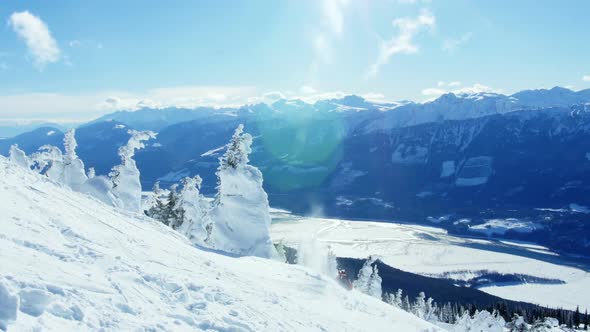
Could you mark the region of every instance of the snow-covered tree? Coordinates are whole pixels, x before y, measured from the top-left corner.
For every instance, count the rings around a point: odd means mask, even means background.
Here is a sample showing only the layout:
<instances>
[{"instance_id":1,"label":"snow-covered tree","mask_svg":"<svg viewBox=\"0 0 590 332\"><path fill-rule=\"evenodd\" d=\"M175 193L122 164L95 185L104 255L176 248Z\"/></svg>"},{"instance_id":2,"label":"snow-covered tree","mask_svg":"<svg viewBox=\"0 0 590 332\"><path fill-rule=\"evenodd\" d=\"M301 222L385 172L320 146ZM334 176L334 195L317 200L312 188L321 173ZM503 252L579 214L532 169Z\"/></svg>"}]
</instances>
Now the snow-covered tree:
<instances>
[{"instance_id":1,"label":"snow-covered tree","mask_svg":"<svg viewBox=\"0 0 590 332\"><path fill-rule=\"evenodd\" d=\"M512 319L506 326L511 332L526 332L530 331L530 325L526 323L525 319L521 316L515 313Z\"/></svg>"},{"instance_id":2,"label":"snow-covered tree","mask_svg":"<svg viewBox=\"0 0 590 332\"><path fill-rule=\"evenodd\" d=\"M248 156L251 151L252 136L243 132L243 125L239 125L229 143L224 154L220 159L220 164L216 173L218 178L217 193L210 215L212 222L208 234L208 241L216 248L228 252L240 255L251 255L263 257L276 257L276 252L270 238L270 227L271 221L268 197L262 186L263 179L262 174L257 168L248 164Z\"/></svg>"},{"instance_id":3,"label":"snow-covered tree","mask_svg":"<svg viewBox=\"0 0 590 332\"><path fill-rule=\"evenodd\" d=\"M209 210L209 204L200 193L200 189L202 181L201 177L197 175L194 177L187 177L183 179L183 187L180 193L178 205L180 210L183 211L183 218L182 223L179 227L179 230L189 238L194 243L200 245L205 245L208 234L207 233L207 227L211 222L208 214Z\"/></svg>"},{"instance_id":4,"label":"snow-covered tree","mask_svg":"<svg viewBox=\"0 0 590 332\"><path fill-rule=\"evenodd\" d=\"M277 243L275 243L275 248L277 252L277 260L287 263L287 256L285 247L283 242L282 240Z\"/></svg>"},{"instance_id":5,"label":"snow-covered tree","mask_svg":"<svg viewBox=\"0 0 590 332\"><path fill-rule=\"evenodd\" d=\"M32 157L35 169L55 181L63 184L76 191L85 191L84 186L87 179L83 162L76 154L77 143L75 137L75 130L71 129L64 134L64 141L65 153L62 153L60 149L54 146L48 145L42 146L37 153L33 154Z\"/></svg>"},{"instance_id":6,"label":"snow-covered tree","mask_svg":"<svg viewBox=\"0 0 590 332\"><path fill-rule=\"evenodd\" d=\"M559 322L558 320L554 318L546 317L547 318L536 320L538 321L534 322L530 328L530 332L552 332L558 329L559 327Z\"/></svg>"},{"instance_id":7,"label":"snow-covered tree","mask_svg":"<svg viewBox=\"0 0 590 332\"><path fill-rule=\"evenodd\" d=\"M178 189L178 184L173 184L169 189L167 197L167 201L164 207L160 220L166 225L172 227L174 230L176 226L182 224L183 217L184 213L181 209L181 207L179 203L180 199Z\"/></svg>"},{"instance_id":8,"label":"snow-covered tree","mask_svg":"<svg viewBox=\"0 0 590 332\"><path fill-rule=\"evenodd\" d=\"M148 201L144 203L145 209L144 211L146 215L152 218L157 220L161 220L165 210L166 206L162 199L162 190L159 185L159 182L155 182L153 186L151 195L148 197Z\"/></svg>"},{"instance_id":9,"label":"snow-covered tree","mask_svg":"<svg viewBox=\"0 0 590 332\"><path fill-rule=\"evenodd\" d=\"M75 137L75 129L69 129L64 136L64 143L65 153L63 156L63 172L61 181L74 190L78 191L82 190L82 188L87 179L87 176L85 172L84 164L81 159L77 157L76 151L77 143Z\"/></svg>"},{"instance_id":10,"label":"snow-covered tree","mask_svg":"<svg viewBox=\"0 0 590 332\"><path fill-rule=\"evenodd\" d=\"M453 327L455 332L503 332L506 324L503 318L495 310L491 315L488 311L485 310L481 311L476 311L472 318L467 310L464 314L458 319L456 323Z\"/></svg>"},{"instance_id":11,"label":"snow-covered tree","mask_svg":"<svg viewBox=\"0 0 590 332\"><path fill-rule=\"evenodd\" d=\"M425 298L425 294L424 292L420 292L413 303L411 312L415 315L419 317L424 319L425 318L426 304Z\"/></svg>"},{"instance_id":12,"label":"snow-covered tree","mask_svg":"<svg viewBox=\"0 0 590 332\"><path fill-rule=\"evenodd\" d=\"M402 293L403 293L402 289L398 289L393 298L391 304L399 308L403 308L403 302L402 304L403 298Z\"/></svg>"},{"instance_id":13,"label":"snow-covered tree","mask_svg":"<svg viewBox=\"0 0 590 332\"><path fill-rule=\"evenodd\" d=\"M368 295L370 295L379 299L382 299L382 279L379 275L378 272L378 268L376 264L373 267L373 272L371 275L369 286L369 291Z\"/></svg>"},{"instance_id":14,"label":"snow-covered tree","mask_svg":"<svg viewBox=\"0 0 590 332\"><path fill-rule=\"evenodd\" d=\"M129 133L131 136L127 144L119 149L119 155L121 159L121 164L113 167L109 175L112 182L112 193L118 200L120 207L126 210L137 212L141 211L141 192L140 173L133 158L136 151L145 147L144 141L155 138L156 134L150 131L140 131L130 130Z\"/></svg>"},{"instance_id":15,"label":"snow-covered tree","mask_svg":"<svg viewBox=\"0 0 590 332\"><path fill-rule=\"evenodd\" d=\"M58 148L54 146L50 145L44 145L37 150L39 151L35 153L30 157L33 161L35 170L45 175L49 178L57 182L61 182L63 173L63 156L62 151Z\"/></svg>"},{"instance_id":16,"label":"snow-covered tree","mask_svg":"<svg viewBox=\"0 0 590 332\"><path fill-rule=\"evenodd\" d=\"M31 165L31 160L27 157L25 152L20 149L19 149L17 144L13 144L10 148L9 153L9 160L14 163L24 168L29 169L30 169Z\"/></svg>"},{"instance_id":17,"label":"snow-covered tree","mask_svg":"<svg viewBox=\"0 0 590 332\"><path fill-rule=\"evenodd\" d=\"M378 273L378 269L376 264L371 265L377 260L370 256L366 261L360 270L357 277L353 284L354 288L364 293L377 298L382 299L382 280Z\"/></svg>"},{"instance_id":18,"label":"snow-covered tree","mask_svg":"<svg viewBox=\"0 0 590 332\"><path fill-rule=\"evenodd\" d=\"M404 310L409 312L411 309L411 307L408 295L406 295L403 300L402 307Z\"/></svg>"}]
</instances>

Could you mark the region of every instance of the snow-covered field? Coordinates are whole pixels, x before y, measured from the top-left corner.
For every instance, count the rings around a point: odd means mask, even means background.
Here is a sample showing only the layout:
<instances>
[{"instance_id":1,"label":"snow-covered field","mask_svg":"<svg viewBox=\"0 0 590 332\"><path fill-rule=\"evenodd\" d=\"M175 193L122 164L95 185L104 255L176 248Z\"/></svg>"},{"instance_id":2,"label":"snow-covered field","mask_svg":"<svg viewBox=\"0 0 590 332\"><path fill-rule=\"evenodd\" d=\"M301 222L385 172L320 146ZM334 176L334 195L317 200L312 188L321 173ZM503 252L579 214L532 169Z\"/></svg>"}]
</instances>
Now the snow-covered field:
<instances>
[{"instance_id":1,"label":"snow-covered field","mask_svg":"<svg viewBox=\"0 0 590 332\"><path fill-rule=\"evenodd\" d=\"M139 215L121 212L90 197L76 192L8 162L0 156L0 330L17 331L81 331L90 330L113 331L192 331L196 330L221 331L437 331L434 326L409 314L356 291L348 292L330 278L303 267L252 257L235 258L195 248L181 235L155 221Z\"/></svg>"},{"instance_id":2,"label":"snow-covered field","mask_svg":"<svg viewBox=\"0 0 590 332\"><path fill-rule=\"evenodd\" d=\"M443 229L432 227L392 223L350 221L329 219L298 217L283 213L275 213L275 222L272 226L272 236L275 241L282 239L288 244L296 245L300 239L315 236L317 240L329 244L337 256L352 257L366 257L370 255L380 255L385 263L405 271L432 276L450 275L454 278L465 280L477 276L479 271L494 271L506 274L525 274L546 278L563 280L565 284L524 284L508 286L494 286L481 288L483 291L509 299L529 302L556 307L562 307L574 310L578 304L581 309L590 308L590 274L582 269L571 266L565 259L541 246L514 242L459 237L450 235Z\"/></svg>"}]
</instances>

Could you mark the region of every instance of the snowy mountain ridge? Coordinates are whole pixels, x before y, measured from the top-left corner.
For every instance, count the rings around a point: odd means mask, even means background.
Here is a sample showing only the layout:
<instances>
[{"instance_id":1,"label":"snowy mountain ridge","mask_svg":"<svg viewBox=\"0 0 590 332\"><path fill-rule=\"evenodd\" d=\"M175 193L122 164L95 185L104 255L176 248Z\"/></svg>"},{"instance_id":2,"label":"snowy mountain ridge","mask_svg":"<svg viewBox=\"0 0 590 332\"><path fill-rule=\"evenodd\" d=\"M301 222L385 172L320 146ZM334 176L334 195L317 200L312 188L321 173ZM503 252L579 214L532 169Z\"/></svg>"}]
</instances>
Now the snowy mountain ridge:
<instances>
[{"instance_id":1,"label":"snowy mountain ridge","mask_svg":"<svg viewBox=\"0 0 590 332\"><path fill-rule=\"evenodd\" d=\"M119 111L105 115L91 122L93 123L109 120L119 121L140 129L161 130L164 126L187 121L199 120L210 122L224 121L228 118L244 118L271 116L288 112L312 112L316 115L330 113L339 113L344 117L366 117L365 112L386 114L384 120L377 114L375 121L380 122L385 120L390 128L402 127L443 120L461 120L514 111L552 107L566 107L590 102L590 89L575 91L560 87L549 89L525 90L510 95L488 92L476 92L446 93L433 100L422 102L403 101L391 102L368 100L356 95L345 95L341 98L321 99L314 102L297 99L279 99L271 103L260 103L234 108L228 107L224 108L200 107L194 109L168 108L157 109L143 108L131 111Z\"/></svg>"},{"instance_id":2,"label":"snowy mountain ridge","mask_svg":"<svg viewBox=\"0 0 590 332\"><path fill-rule=\"evenodd\" d=\"M116 209L16 165L0 157L0 235L0 261L3 267L0 276L0 329L11 331L44 330L53 331L105 330L188 331L200 330L231 331L361 331L365 330L438 331L436 327L409 314L355 291L349 292L327 277L300 266L292 266L275 261L251 257L234 258L194 248L184 237L150 218Z\"/></svg>"}]
</instances>

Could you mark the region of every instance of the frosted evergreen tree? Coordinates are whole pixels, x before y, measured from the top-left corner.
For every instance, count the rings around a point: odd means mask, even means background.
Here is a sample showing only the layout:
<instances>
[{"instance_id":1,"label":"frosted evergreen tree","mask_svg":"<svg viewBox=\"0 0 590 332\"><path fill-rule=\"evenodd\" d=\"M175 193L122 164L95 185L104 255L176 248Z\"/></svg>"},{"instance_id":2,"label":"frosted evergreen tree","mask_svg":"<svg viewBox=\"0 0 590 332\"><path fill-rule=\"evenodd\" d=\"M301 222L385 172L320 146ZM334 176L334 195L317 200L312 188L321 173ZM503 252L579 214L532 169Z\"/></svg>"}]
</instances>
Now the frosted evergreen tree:
<instances>
[{"instance_id":1,"label":"frosted evergreen tree","mask_svg":"<svg viewBox=\"0 0 590 332\"><path fill-rule=\"evenodd\" d=\"M371 276L373 272L373 269L371 265L374 261L371 256L365 261L365 262L359 271L357 275L357 279L353 283L354 289L358 290L363 293L369 294L369 287Z\"/></svg>"},{"instance_id":2,"label":"frosted evergreen tree","mask_svg":"<svg viewBox=\"0 0 590 332\"><path fill-rule=\"evenodd\" d=\"M50 145L44 145L38 149L38 152L34 153L31 157L33 161L35 170L45 175L49 178L57 182L61 182L63 173L63 156L62 151L58 148L54 146Z\"/></svg>"},{"instance_id":3,"label":"frosted evergreen tree","mask_svg":"<svg viewBox=\"0 0 590 332\"><path fill-rule=\"evenodd\" d=\"M468 311L465 311L461 316L457 318L456 322L453 327L454 332L468 332L472 331L472 320L470 316Z\"/></svg>"},{"instance_id":4,"label":"frosted evergreen tree","mask_svg":"<svg viewBox=\"0 0 590 332\"><path fill-rule=\"evenodd\" d=\"M406 311L410 312L411 308L411 307L408 295L406 295L403 300L402 309L404 309Z\"/></svg>"},{"instance_id":5,"label":"frosted evergreen tree","mask_svg":"<svg viewBox=\"0 0 590 332\"><path fill-rule=\"evenodd\" d=\"M363 266L360 270L357 277L353 284L354 288L366 294L377 298L382 299L382 280L378 273L378 269L376 264L373 266L372 264L376 261L371 255L366 261Z\"/></svg>"},{"instance_id":6,"label":"frosted evergreen tree","mask_svg":"<svg viewBox=\"0 0 590 332\"><path fill-rule=\"evenodd\" d=\"M64 143L65 153L63 156L63 173L61 179L62 183L67 185L74 190L78 191L82 190L82 188L87 179L83 161L76 155L77 142L75 138L75 129L69 129L64 136Z\"/></svg>"},{"instance_id":7,"label":"frosted evergreen tree","mask_svg":"<svg viewBox=\"0 0 590 332\"><path fill-rule=\"evenodd\" d=\"M10 148L9 153L9 160L14 163L24 168L29 169L30 169L31 165L31 160L27 157L25 152L20 149L19 149L17 144L13 144Z\"/></svg>"},{"instance_id":8,"label":"frosted evergreen tree","mask_svg":"<svg viewBox=\"0 0 590 332\"><path fill-rule=\"evenodd\" d=\"M394 305L400 308L404 307L403 306L402 300L403 302L402 295L402 290L400 289L398 289L395 295L394 301Z\"/></svg>"},{"instance_id":9,"label":"frosted evergreen tree","mask_svg":"<svg viewBox=\"0 0 590 332\"><path fill-rule=\"evenodd\" d=\"M525 332L530 331L530 326L526 322L523 317L517 314L514 314L512 320L505 326L512 332Z\"/></svg>"},{"instance_id":10,"label":"frosted evergreen tree","mask_svg":"<svg viewBox=\"0 0 590 332\"><path fill-rule=\"evenodd\" d=\"M171 227L175 230L176 225L182 224L184 214L181 209L180 202L177 184L173 184L170 188L167 197L167 201L160 219L164 224Z\"/></svg>"},{"instance_id":11,"label":"frosted evergreen tree","mask_svg":"<svg viewBox=\"0 0 590 332\"><path fill-rule=\"evenodd\" d=\"M141 192L140 173L133 158L136 151L145 147L144 141L155 138L156 134L150 131L140 131L130 130L128 132L131 136L126 145L119 148L119 155L121 159L121 164L114 167L110 173L112 184L112 193L118 199L120 207L130 211L137 212L141 212Z\"/></svg>"},{"instance_id":12,"label":"frosted evergreen tree","mask_svg":"<svg viewBox=\"0 0 590 332\"><path fill-rule=\"evenodd\" d=\"M425 318L426 305L425 298L425 294L424 292L420 292L416 298L412 306L412 310L411 310L413 314L421 318Z\"/></svg>"},{"instance_id":13,"label":"frosted evergreen tree","mask_svg":"<svg viewBox=\"0 0 590 332\"><path fill-rule=\"evenodd\" d=\"M287 263L287 261L286 250L283 242L282 240L275 244L275 248L277 252L277 260Z\"/></svg>"},{"instance_id":14,"label":"frosted evergreen tree","mask_svg":"<svg viewBox=\"0 0 590 332\"><path fill-rule=\"evenodd\" d=\"M154 219L161 221L165 210L166 206L161 197L162 195L162 190L159 185L159 182L155 182L152 188L152 194L150 197L150 201L145 205L149 208L145 212L146 215Z\"/></svg>"},{"instance_id":15,"label":"frosted evergreen tree","mask_svg":"<svg viewBox=\"0 0 590 332\"><path fill-rule=\"evenodd\" d=\"M183 179L183 187L179 196L179 208L183 213L183 221L179 228L180 231L184 234L194 243L200 245L205 245L208 234L207 233L207 225L211 223L210 219L208 215L209 209L209 204L200 193L200 189L202 181L201 177L198 175L194 177L187 177Z\"/></svg>"},{"instance_id":16,"label":"frosted evergreen tree","mask_svg":"<svg viewBox=\"0 0 590 332\"><path fill-rule=\"evenodd\" d=\"M369 283L369 285L368 294L379 299L382 299L382 279L379 275L378 272L378 268L376 264L373 267L373 269Z\"/></svg>"},{"instance_id":17,"label":"frosted evergreen tree","mask_svg":"<svg viewBox=\"0 0 590 332\"><path fill-rule=\"evenodd\" d=\"M425 320L433 322L438 320L437 314L436 316L437 308L436 303L434 303L434 301L430 296L425 302L424 318Z\"/></svg>"},{"instance_id":18,"label":"frosted evergreen tree","mask_svg":"<svg viewBox=\"0 0 590 332\"><path fill-rule=\"evenodd\" d=\"M239 125L226 147L224 155L219 159L220 164L216 173L218 179L217 194L210 215L212 223L208 228L208 243L218 249L240 255L251 255L269 258L277 255L270 238L270 225L271 221L268 197L262 186L263 179L262 174L257 168L248 164L249 160L248 156L251 152L252 136L243 132L243 125Z\"/></svg>"}]
</instances>

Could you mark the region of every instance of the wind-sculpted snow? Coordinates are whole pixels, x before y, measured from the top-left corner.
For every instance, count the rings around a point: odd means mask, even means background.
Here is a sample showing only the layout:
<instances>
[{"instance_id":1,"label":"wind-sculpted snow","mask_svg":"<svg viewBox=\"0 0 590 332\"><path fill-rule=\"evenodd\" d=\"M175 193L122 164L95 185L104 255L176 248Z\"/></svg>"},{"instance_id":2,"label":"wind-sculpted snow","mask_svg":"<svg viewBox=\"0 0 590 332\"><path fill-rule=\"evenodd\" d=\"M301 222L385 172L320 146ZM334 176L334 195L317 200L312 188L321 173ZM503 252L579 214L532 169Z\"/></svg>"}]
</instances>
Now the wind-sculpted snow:
<instances>
[{"instance_id":1,"label":"wind-sculpted snow","mask_svg":"<svg viewBox=\"0 0 590 332\"><path fill-rule=\"evenodd\" d=\"M125 213L16 165L0 157L0 300L0 329L11 331L128 331L132 330L163 331L438 331L436 327L411 315L356 291L348 292L329 277L303 267L254 257L234 258L195 248L185 237L152 219L131 213Z\"/></svg>"}]
</instances>

